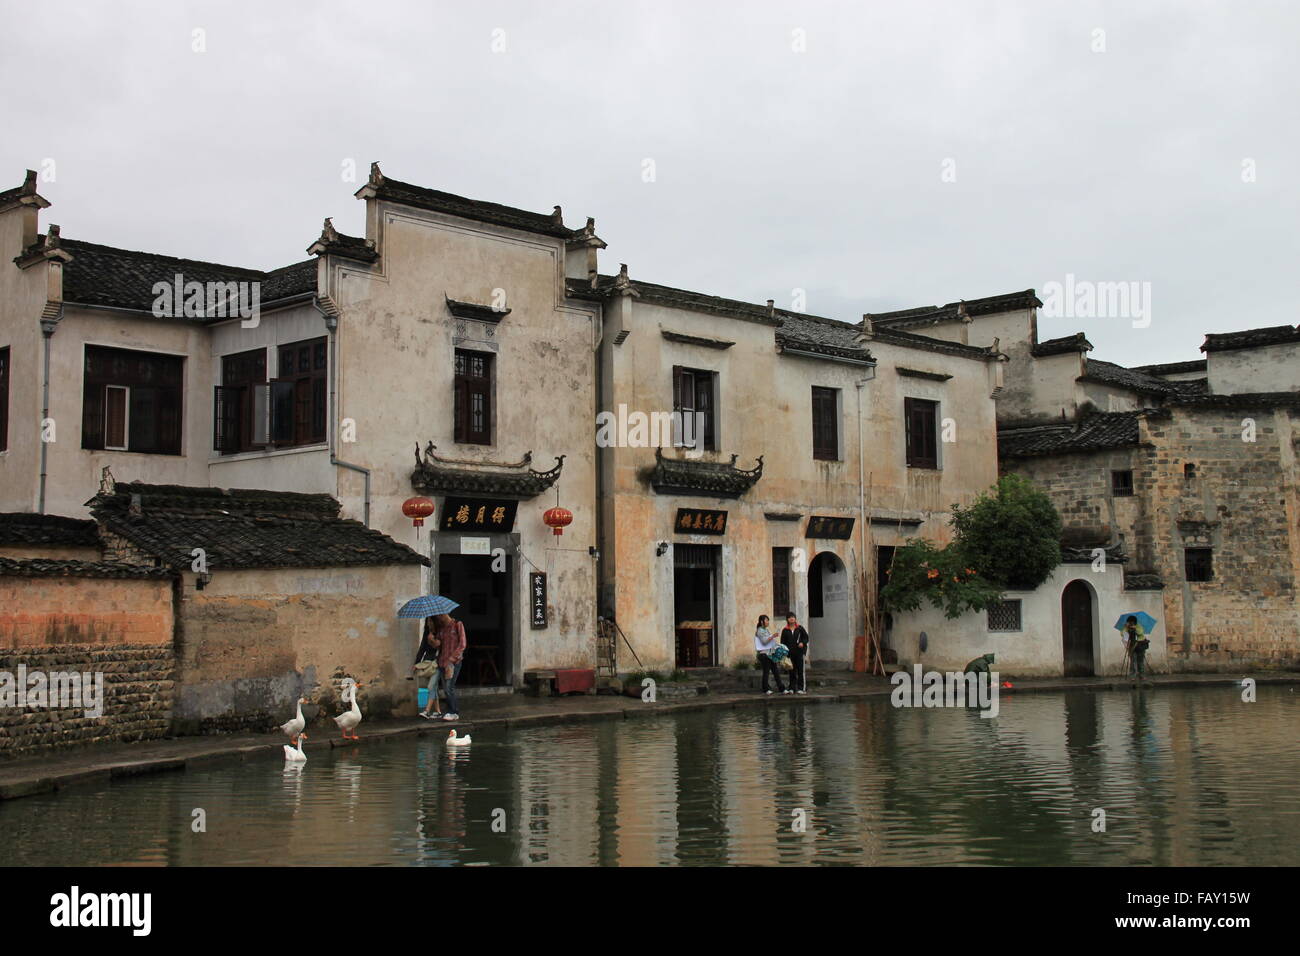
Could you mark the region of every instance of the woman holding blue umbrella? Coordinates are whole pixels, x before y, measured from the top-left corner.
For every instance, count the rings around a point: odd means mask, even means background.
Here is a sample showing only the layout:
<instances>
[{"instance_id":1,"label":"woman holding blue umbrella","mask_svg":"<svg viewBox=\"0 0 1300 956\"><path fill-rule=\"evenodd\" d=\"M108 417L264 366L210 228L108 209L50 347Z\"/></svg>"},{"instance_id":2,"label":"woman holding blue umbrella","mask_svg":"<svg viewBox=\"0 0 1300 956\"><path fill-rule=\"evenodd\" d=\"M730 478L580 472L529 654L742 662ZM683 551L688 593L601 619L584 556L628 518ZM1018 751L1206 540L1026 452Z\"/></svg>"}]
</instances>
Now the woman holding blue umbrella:
<instances>
[{"instance_id":1,"label":"woman holding blue umbrella","mask_svg":"<svg viewBox=\"0 0 1300 956\"><path fill-rule=\"evenodd\" d=\"M412 672L421 679L428 678L428 701L420 716L430 719L458 719L455 686L464 652L465 638L463 625L451 618L449 612L459 607L458 603L442 595L425 595L406 602L398 611L398 618L424 618L425 624ZM444 716L438 706L438 686L440 682L447 689L449 710Z\"/></svg>"}]
</instances>

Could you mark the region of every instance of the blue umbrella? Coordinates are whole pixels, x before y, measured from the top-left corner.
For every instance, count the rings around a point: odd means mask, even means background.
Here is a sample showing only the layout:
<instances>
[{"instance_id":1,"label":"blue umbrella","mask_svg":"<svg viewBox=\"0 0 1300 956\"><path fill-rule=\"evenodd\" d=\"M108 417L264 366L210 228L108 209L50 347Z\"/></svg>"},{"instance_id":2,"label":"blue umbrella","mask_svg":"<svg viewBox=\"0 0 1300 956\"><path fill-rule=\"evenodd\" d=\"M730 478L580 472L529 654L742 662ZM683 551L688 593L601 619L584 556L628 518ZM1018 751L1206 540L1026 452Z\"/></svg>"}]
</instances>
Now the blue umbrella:
<instances>
[{"instance_id":1,"label":"blue umbrella","mask_svg":"<svg viewBox=\"0 0 1300 956\"><path fill-rule=\"evenodd\" d=\"M424 618L435 615L448 613L460 606L457 602L440 595L425 595L406 602L398 611L397 616L401 618Z\"/></svg>"},{"instance_id":2,"label":"blue umbrella","mask_svg":"<svg viewBox=\"0 0 1300 956\"><path fill-rule=\"evenodd\" d=\"M1121 615L1114 626L1114 630L1121 631L1125 629L1127 623L1127 619L1131 616L1136 618L1138 623L1142 628L1145 634L1150 635L1157 621L1151 616L1145 612L1139 611L1134 612L1128 612Z\"/></svg>"}]
</instances>

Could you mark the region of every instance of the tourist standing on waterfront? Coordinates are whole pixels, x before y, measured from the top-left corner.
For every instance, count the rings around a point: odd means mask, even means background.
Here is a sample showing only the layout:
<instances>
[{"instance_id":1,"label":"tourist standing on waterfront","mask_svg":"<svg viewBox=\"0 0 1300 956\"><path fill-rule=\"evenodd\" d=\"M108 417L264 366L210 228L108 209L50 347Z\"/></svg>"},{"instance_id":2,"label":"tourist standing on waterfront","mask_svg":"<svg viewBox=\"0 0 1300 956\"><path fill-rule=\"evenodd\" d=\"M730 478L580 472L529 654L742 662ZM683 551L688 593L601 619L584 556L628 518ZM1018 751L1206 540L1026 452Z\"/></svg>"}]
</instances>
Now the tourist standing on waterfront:
<instances>
[{"instance_id":1,"label":"tourist standing on waterfront","mask_svg":"<svg viewBox=\"0 0 1300 956\"><path fill-rule=\"evenodd\" d=\"M434 617L425 617L424 622L424 629L412 670L416 677L428 677L426 705L419 716L429 719L442 719L442 713L439 705L438 688L442 671L439 662L440 644L437 636ZM422 662L427 666L421 667Z\"/></svg>"},{"instance_id":2,"label":"tourist standing on waterfront","mask_svg":"<svg viewBox=\"0 0 1300 956\"><path fill-rule=\"evenodd\" d=\"M467 643L467 639L463 623L455 620L448 614L441 614L436 617L438 623L436 634L440 643L439 664L442 670L443 683L448 699L448 710L442 719L451 721L459 719L456 685L463 663L463 659Z\"/></svg>"},{"instance_id":3,"label":"tourist standing on waterfront","mask_svg":"<svg viewBox=\"0 0 1300 956\"><path fill-rule=\"evenodd\" d=\"M767 615L761 615L758 621L755 636L755 645L759 663L762 669L762 690L764 694L771 694L769 675L775 677L777 688L780 693L784 694L789 692L784 686L777 663L770 654L779 645L777 638L769 629L769 619Z\"/></svg>"},{"instance_id":4,"label":"tourist standing on waterfront","mask_svg":"<svg viewBox=\"0 0 1300 956\"><path fill-rule=\"evenodd\" d=\"M1131 672L1136 681L1145 678L1145 654L1151 642L1146 638L1144 630L1138 622L1136 616L1128 616L1123 633L1125 643L1131 659Z\"/></svg>"},{"instance_id":5,"label":"tourist standing on waterfront","mask_svg":"<svg viewBox=\"0 0 1300 956\"><path fill-rule=\"evenodd\" d=\"M781 631L780 642L788 648L793 668L791 682L792 689L798 694L806 694L805 659L809 642L808 632L799 624L795 615L792 613L787 615L787 626Z\"/></svg>"}]
</instances>

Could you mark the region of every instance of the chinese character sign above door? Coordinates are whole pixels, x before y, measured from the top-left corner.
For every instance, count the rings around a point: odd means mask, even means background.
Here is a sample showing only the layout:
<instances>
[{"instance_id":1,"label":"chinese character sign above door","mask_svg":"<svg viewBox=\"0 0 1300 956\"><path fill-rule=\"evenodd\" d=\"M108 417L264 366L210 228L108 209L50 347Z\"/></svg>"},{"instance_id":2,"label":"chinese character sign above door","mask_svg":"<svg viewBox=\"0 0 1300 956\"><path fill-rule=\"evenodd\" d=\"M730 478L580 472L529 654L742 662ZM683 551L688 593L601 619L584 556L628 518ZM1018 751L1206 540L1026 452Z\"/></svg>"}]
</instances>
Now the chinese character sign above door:
<instances>
[{"instance_id":1,"label":"chinese character sign above door","mask_svg":"<svg viewBox=\"0 0 1300 956\"><path fill-rule=\"evenodd\" d=\"M806 537L821 539L847 539L851 537L855 518L849 517L819 516L814 515L809 518L806 533Z\"/></svg>"},{"instance_id":2,"label":"chinese character sign above door","mask_svg":"<svg viewBox=\"0 0 1300 956\"><path fill-rule=\"evenodd\" d=\"M538 629L547 627L546 578L546 573L529 573L531 617L531 628Z\"/></svg>"},{"instance_id":3,"label":"chinese character sign above door","mask_svg":"<svg viewBox=\"0 0 1300 956\"><path fill-rule=\"evenodd\" d=\"M674 524L674 532L684 534L707 534L720 535L725 534L727 511L682 508L677 510L677 514Z\"/></svg>"},{"instance_id":4,"label":"chinese character sign above door","mask_svg":"<svg viewBox=\"0 0 1300 956\"><path fill-rule=\"evenodd\" d=\"M513 529L517 508L517 501L461 498L448 496L442 508L440 531L467 531L508 533Z\"/></svg>"}]
</instances>

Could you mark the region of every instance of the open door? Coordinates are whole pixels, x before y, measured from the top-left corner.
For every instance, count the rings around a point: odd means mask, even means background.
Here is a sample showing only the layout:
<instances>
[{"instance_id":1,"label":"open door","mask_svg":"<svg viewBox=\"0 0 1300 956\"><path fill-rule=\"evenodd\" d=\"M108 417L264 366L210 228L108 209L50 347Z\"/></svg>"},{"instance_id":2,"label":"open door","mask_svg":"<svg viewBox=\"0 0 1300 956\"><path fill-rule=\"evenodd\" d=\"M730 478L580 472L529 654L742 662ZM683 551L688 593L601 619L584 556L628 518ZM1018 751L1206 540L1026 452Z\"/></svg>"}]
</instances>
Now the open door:
<instances>
[{"instance_id":1,"label":"open door","mask_svg":"<svg viewBox=\"0 0 1300 956\"><path fill-rule=\"evenodd\" d=\"M1087 583L1077 580L1071 582L1063 591L1061 601L1062 607L1063 653L1064 675L1068 677L1095 676L1093 651L1094 637L1093 605L1091 589Z\"/></svg>"}]
</instances>

